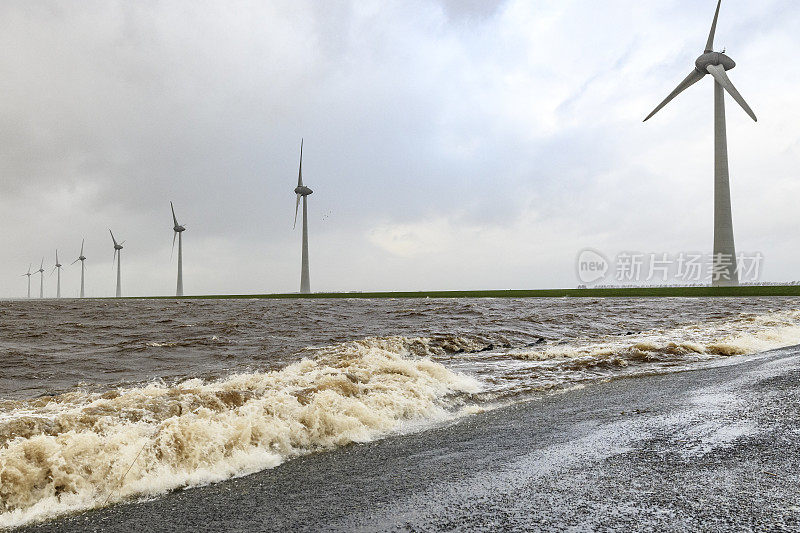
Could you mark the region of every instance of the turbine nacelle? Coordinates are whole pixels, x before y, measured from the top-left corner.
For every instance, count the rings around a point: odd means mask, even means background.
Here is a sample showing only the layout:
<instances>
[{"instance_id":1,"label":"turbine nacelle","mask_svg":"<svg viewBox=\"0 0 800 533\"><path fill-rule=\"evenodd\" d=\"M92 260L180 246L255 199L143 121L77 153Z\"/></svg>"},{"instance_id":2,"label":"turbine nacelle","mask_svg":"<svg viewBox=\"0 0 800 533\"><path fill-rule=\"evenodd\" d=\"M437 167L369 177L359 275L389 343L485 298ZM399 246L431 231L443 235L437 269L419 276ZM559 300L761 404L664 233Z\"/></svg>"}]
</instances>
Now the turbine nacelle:
<instances>
[{"instance_id":1,"label":"turbine nacelle","mask_svg":"<svg viewBox=\"0 0 800 533\"><path fill-rule=\"evenodd\" d=\"M707 74L711 74L717 84L725 90L742 108L753 120L757 121L756 115L735 87L725 72L732 69L737 65L729 56L722 52L713 52L713 46L717 23L722 0L718 0L717 7L705 49L703 54L696 59L695 68L687 76L643 121L648 120L681 93L704 78Z\"/></svg>"},{"instance_id":2,"label":"turbine nacelle","mask_svg":"<svg viewBox=\"0 0 800 533\"><path fill-rule=\"evenodd\" d=\"M83 255L84 253L84 246L85 240L82 240L81 249L79 255L79 257L72 263L73 265L77 262L79 261L83 262L87 258Z\"/></svg>"},{"instance_id":3,"label":"turbine nacelle","mask_svg":"<svg viewBox=\"0 0 800 533\"><path fill-rule=\"evenodd\" d=\"M313 193L313 191L309 188L303 185L301 185L293 189L295 193L301 196L307 196Z\"/></svg>"},{"instance_id":4,"label":"turbine nacelle","mask_svg":"<svg viewBox=\"0 0 800 533\"><path fill-rule=\"evenodd\" d=\"M717 52L707 52L697 58L695 64L697 71L704 75L708 73L708 66L715 65L722 66L725 71L735 68L736 64L731 58L723 53Z\"/></svg>"},{"instance_id":5,"label":"turbine nacelle","mask_svg":"<svg viewBox=\"0 0 800 533\"><path fill-rule=\"evenodd\" d=\"M113 242L115 251L117 251L123 249L123 245L125 241L123 241L118 243L113 235L113 232L109 229L110 234Z\"/></svg>"},{"instance_id":6,"label":"turbine nacelle","mask_svg":"<svg viewBox=\"0 0 800 533\"><path fill-rule=\"evenodd\" d=\"M173 218L174 225L173 229L175 233L179 233L184 232L186 228L178 223L175 213L173 203L170 201L171 210Z\"/></svg>"}]
</instances>

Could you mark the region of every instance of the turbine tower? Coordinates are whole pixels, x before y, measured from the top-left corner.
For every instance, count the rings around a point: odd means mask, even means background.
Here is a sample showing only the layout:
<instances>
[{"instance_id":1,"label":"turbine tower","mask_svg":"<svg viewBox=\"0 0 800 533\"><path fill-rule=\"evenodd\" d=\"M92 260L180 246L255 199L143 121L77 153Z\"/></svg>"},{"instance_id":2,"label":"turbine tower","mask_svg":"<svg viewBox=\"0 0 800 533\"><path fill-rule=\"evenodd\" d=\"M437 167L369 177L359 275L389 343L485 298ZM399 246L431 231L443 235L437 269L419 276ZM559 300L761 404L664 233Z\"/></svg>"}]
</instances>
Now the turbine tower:
<instances>
[{"instance_id":1,"label":"turbine tower","mask_svg":"<svg viewBox=\"0 0 800 533\"><path fill-rule=\"evenodd\" d=\"M644 120L648 120L679 94L696 83L708 73L714 77L714 97L715 167L714 190L714 239L712 273L712 285L717 286L734 286L739 285L733 232L729 178L724 91L728 92L731 96L753 120L758 121L755 114L729 79L726 73L737 65L732 59L723 53L713 51L714 38L722 0L718 0L718 3L704 53L696 59L694 69Z\"/></svg>"},{"instance_id":2,"label":"turbine tower","mask_svg":"<svg viewBox=\"0 0 800 533\"><path fill-rule=\"evenodd\" d=\"M60 275L62 264L59 263L57 250L56 248L55 257L55 265L53 271L51 271L51 275L57 271L57 293L56 298L61 298L60 279Z\"/></svg>"},{"instance_id":3,"label":"turbine tower","mask_svg":"<svg viewBox=\"0 0 800 533\"><path fill-rule=\"evenodd\" d=\"M23 276L27 276L28 280L27 279L28 283L27 298L30 299L31 297L31 276L33 275L31 272L32 264L29 264L29 268L27 273L21 275Z\"/></svg>"},{"instance_id":4,"label":"turbine tower","mask_svg":"<svg viewBox=\"0 0 800 533\"><path fill-rule=\"evenodd\" d=\"M302 232L302 251L301 280L300 293L310 293L309 259L308 258L308 236L307 213L307 196L313 193L311 189L305 186L302 179L302 167L303 141L301 138L300 166L299 167L298 184L294 191L297 195L296 200L296 210L294 224L296 228L297 217L299 205L302 197L303 209Z\"/></svg>"},{"instance_id":5,"label":"turbine tower","mask_svg":"<svg viewBox=\"0 0 800 533\"><path fill-rule=\"evenodd\" d=\"M112 261L112 269L115 260L117 264L116 292L115 296L120 299L121 295L121 250L123 249L123 245L125 241L118 243L114 237L110 229L109 230L114 246L114 253Z\"/></svg>"},{"instance_id":6,"label":"turbine tower","mask_svg":"<svg viewBox=\"0 0 800 533\"><path fill-rule=\"evenodd\" d=\"M39 268L36 272L40 273L40 299L43 299L43 275L45 271L43 268L43 264L44 258L43 258L40 264L40 270Z\"/></svg>"},{"instance_id":7,"label":"turbine tower","mask_svg":"<svg viewBox=\"0 0 800 533\"><path fill-rule=\"evenodd\" d=\"M79 257L74 261L73 261L72 265L79 261L81 262L81 277L80 294L80 298L84 298L85 295L84 290L84 280L85 266L84 261L87 259L84 255L84 243L85 239L82 239L81 251Z\"/></svg>"},{"instance_id":8,"label":"turbine tower","mask_svg":"<svg viewBox=\"0 0 800 533\"><path fill-rule=\"evenodd\" d=\"M178 240L178 264L177 283L176 296L181 298L184 294L183 289L182 262L182 232L184 232L186 228L178 223L175 213L173 204L170 200L170 204L174 223L173 232L174 230L172 249L174 252L175 240L176 236Z\"/></svg>"}]
</instances>

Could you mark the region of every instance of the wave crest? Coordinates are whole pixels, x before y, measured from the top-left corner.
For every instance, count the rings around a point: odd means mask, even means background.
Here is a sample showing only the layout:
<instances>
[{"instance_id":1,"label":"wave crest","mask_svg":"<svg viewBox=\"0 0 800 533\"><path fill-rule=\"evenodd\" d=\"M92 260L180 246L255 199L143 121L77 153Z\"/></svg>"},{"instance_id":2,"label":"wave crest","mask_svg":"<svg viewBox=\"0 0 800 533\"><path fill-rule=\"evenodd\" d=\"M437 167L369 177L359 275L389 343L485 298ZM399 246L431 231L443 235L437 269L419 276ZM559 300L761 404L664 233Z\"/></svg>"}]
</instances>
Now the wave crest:
<instances>
[{"instance_id":1,"label":"wave crest","mask_svg":"<svg viewBox=\"0 0 800 533\"><path fill-rule=\"evenodd\" d=\"M535 361L566 361L566 366L572 359L574 367L625 366L632 363L680 361L693 356L701 357L747 355L800 343L800 311L773 312L765 315L744 315L738 319L684 326L661 331L649 331L627 336L608 337L599 342L591 342L544 346L540 349L516 351L510 353L513 358Z\"/></svg>"},{"instance_id":2,"label":"wave crest","mask_svg":"<svg viewBox=\"0 0 800 533\"><path fill-rule=\"evenodd\" d=\"M480 391L478 381L451 371L428 358L415 356L412 343L396 338L378 338L351 342L321 350L318 354L273 372L236 374L216 383L193 379L171 386L155 384L113 391L104 394L76 392L37 401L21 402L0 416L0 526L13 526L65 512L86 509L133 496L156 494L179 487L207 483L276 466L288 458L358 442L366 442L416 423L421 424L454 416L466 395Z\"/></svg>"}]
</instances>

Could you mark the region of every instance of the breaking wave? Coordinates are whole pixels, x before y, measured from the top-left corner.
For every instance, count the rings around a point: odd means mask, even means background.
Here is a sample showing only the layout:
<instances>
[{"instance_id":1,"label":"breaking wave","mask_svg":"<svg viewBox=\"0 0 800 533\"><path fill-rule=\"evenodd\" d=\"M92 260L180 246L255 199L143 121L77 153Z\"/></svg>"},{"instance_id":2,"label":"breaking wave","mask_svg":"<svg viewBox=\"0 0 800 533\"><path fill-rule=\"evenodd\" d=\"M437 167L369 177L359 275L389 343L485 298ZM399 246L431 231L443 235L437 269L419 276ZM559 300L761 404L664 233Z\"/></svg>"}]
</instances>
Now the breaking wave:
<instances>
[{"instance_id":1,"label":"breaking wave","mask_svg":"<svg viewBox=\"0 0 800 533\"><path fill-rule=\"evenodd\" d=\"M663 363L711 358L717 356L747 355L782 347L800 344L800 311L793 310L759 315L744 315L738 318L706 322L662 330L654 330L622 336L607 337L597 342L578 342L561 345L546 345L536 349L515 351L510 354L514 358L533 361L562 361L565 368L623 367L636 363Z\"/></svg>"},{"instance_id":2,"label":"breaking wave","mask_svg":"<svg viewBox=\"0 0 800 533\"><path fill-rule=\"evenodd\" d=\"M531 332L518 335L511 330L470 336L435 334L425 337L372 337L321 348L308 348L294 355L305 358L273 371L239 373L220 380L189 379L178 383L157 382L99 392L80 390L28 400L0 400L0 527L12 527L70 512L84 510L127 499L149 497L182 487L196 486L271 468L295 457L417 429L545 391L575 388L588 381L687 368L693 363L723 357L750 354L800 343L800 310L741 315L619 335L580 334L580 329L564 328L565 337L545 339ZM185 347L195 342L219 343L216 337L148 343L146 347Z\"/></svg>"},{"instance_id":3,"label":"breaking wave","mask_svg":"<svg viewBox=\"0 0 800 533\"><path fill-rule=\"evenodd\" d=\"M273 372L236 374L215 383L192 379L171 386L157 383L99 393L75 392L32 400L1 403L0 408L0 527L12 527L59 514L92 508L128 498L154 495L177 488L208 483L271 468L291 458L356 442L365 442L413 427L452 418L470 410L466 400L481 387L475 379L452 371L426 357L413 354L430 352L427 339L371 338L326 348L300 361Z\"/></svg>"}]
</instances>

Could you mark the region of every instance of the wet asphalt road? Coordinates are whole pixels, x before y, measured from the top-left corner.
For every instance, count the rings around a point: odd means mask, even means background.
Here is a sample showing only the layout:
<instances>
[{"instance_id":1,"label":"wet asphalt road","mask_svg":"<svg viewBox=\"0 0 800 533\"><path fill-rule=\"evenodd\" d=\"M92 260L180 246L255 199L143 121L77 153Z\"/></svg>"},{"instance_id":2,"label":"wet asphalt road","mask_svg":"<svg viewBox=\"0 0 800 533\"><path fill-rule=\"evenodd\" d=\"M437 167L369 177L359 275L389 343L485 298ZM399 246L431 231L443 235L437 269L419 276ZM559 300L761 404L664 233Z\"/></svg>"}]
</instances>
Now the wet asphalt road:
<instances>
[{"instance_id":1,"label":"wet asphalt road","mask_svg":"<svg viewBox=\"0 0 800 533\"><path fill-rule=\"evenodd\" d=\"M400 531L594 530L683 531L800 530L800 347L755 356L730 359L726 366L604 383L469 417L449 426L293 460L273 470L201 488L174 492L152 501L119 505L29 527L31 531Z\"/></svg>"}]
</instances>

